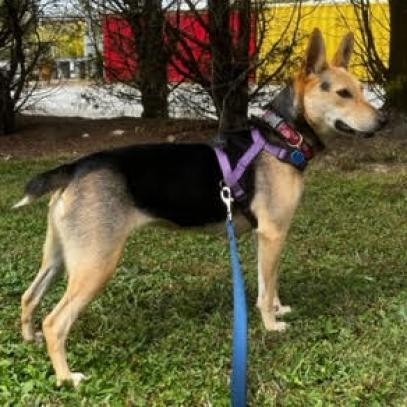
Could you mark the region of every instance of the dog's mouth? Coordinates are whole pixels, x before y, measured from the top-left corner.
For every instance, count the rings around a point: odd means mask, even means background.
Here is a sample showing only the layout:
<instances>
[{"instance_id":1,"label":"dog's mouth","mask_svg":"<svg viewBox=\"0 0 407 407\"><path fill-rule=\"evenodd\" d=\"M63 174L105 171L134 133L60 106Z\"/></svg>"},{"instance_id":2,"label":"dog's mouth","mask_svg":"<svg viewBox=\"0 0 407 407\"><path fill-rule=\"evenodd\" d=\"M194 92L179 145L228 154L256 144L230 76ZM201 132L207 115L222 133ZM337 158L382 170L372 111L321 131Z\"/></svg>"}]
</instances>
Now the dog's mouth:
<instances>
[{"instance_id":1,"label":"dog's mouth","mask_svg":"<svg viewBox=\"0 0 407 407\"><path fill-rule=\"evenodd\" d=\"M351 127L341 120L339 120L339 119L335 121L335 128L340 132L352 135L359 135L365 138L369 138L374 136L374 132L365 132L357 130Z\"/></svg>"}]
</instances>

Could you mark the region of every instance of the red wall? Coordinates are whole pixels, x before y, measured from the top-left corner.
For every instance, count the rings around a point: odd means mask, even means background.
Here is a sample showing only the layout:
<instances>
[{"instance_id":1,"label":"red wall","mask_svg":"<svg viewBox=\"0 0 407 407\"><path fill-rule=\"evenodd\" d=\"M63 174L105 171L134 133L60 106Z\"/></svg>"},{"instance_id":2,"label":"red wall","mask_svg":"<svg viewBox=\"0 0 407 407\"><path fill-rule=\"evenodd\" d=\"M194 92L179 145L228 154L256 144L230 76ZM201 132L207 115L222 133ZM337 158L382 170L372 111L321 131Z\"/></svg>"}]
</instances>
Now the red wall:
<instances>
[{"instance_id":1,"label":"red wall","mask_svg":"<svg viewBox=\"0 0 407 407\"><path fill-rule=\"evenodd\" d=\"M198 44L202 43L206 45L209 44L209 35L205 28L194 14L190 12L184 12L180 17L178 25L176 21L177 17L176 13L168 15L168 23L178 27L186 33L185 40L186 46L192 54L194 59L199 62L200 71L206 76L209 77L211 68L211 52ZM168 70L168 76L169 82L179 82L188 81L188 69L182 62L182 58L178 58L175 56L169 65ZM181 55L188 56L187 52L180 43L178 46L178 51ZM201 17L205 24L208 20L207 12L201 13ZM182 74L185 70L186 75ZM180 69L176 69L175 65ZM193 37L190 39L189 36Z\"/></svg>"},{"instance_id":2,"label":"red wall","mask_svg":"<svg viewBox=\"0 0 407 407\"><path fill-rule=\"evenodd\" d=\"M137 74L137 57L131 28L128 22L124 19L118 16L109 15L104 18L103 25L103 50L105 70L105 78L109 81L117 81L115 80L127 81L133 79ZM209 78L211 66L211 53L199 44L209 44L209 38L208 33L195 15L190 12L183 12L179 17L174 13L169 13L167 17L169 24L175 25L177 17L179 20L179 27L188 34L192 38L186 38L186 44L195 59L198 61L201 72ZM170 63L168 67L168 79L170 83L188 81L188 70L180 59L174 58L173 62L178 66L179 71ZM255 53L256 43L256 25L254 17L252 19L252 31L249 48L251 56ZM230 21L232 28L238 28L239 21L236 13L232 13ZM187 51L179 44L178 48L180 55L187 55ZM202 12L201 17L205 23L208 19L207 12ZM251 79L254 80L254 73Z\"/></svg>"},{"instance_id":3,"label":"red wall","mask_svg":"<svg viewBox=\"0 0 407 407\"><path fill-rule=\"evenodd\" d=\"M111 81L121 80L122 81L129 81L135 77L137 70L137 58L135 50L135 46L132 33L132 29L127 21L121 17L113 16L106 16L102 24L103 36L103 54L105 70L105 76L106 80Z\"/></svg>"}]
</instances>

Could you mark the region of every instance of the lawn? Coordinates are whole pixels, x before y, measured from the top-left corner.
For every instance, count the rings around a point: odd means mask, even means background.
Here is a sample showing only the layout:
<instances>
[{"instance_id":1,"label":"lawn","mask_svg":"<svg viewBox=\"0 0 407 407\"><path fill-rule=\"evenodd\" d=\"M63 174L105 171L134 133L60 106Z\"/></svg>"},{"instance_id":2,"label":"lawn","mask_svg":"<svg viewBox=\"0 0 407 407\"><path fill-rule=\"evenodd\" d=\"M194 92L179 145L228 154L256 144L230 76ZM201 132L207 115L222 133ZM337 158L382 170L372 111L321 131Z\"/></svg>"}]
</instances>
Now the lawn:
<instances>
[{"instance_id":1,"label":"lawn","mask_svg":"<svg viewBox=\"0 0 407 407\"><path fill-rule=\"evenodd\" d=\"M23 344L19 328L20 297L38 270L45 229L46 199L18 212L8 209L21 195L22 185L29 176L56 161L8 160L0 163L0 405L48 405L229 406L229 387L231 332L231 286L227 242L222 235L208 235L197 232L180 233L157 228L148 228L131 236L116 277L101 296L91 305L75 325L68 342L70 367L91 377L79 390L56 387L52 369L44 345ZM303 202L295 218L281 265L281 295L284 302L293 306L294 312L286 318L291 328L284 334L268 333L263 329L255 304L257 287L255 241L251 234L241 235L240 244L246 277L250 311L249 401L252 406L354 406L407 406L407 188L407 173L401 169L378 173L365 170L341 171L316 168L310 172ZM42 317L61 296L65 282L61 280L46 298L38 314Z\"/></svg>"}]
</instances>

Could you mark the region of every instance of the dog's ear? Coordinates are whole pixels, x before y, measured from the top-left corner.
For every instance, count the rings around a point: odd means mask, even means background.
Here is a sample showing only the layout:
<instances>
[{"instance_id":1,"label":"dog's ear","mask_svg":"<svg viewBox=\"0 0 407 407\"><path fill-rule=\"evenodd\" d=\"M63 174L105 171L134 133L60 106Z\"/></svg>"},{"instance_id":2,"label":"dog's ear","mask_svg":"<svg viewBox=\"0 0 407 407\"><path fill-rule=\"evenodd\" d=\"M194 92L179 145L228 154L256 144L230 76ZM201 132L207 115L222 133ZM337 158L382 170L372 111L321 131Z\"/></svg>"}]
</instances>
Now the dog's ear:
<instances>
[{"instance_id":1,"label":"dog's ear","mask_svg":"<svg viewBox=\"0 0 407 407\"><path fill-rule=\"evenodd\" d=\"M344 36L342 40L332 61L332 65L339 67L344 67L342 68L348 69L349 63L353 52L354 46L354 36L352 32L350 32Z\"/></svg>"},{"instance_id":2,"label":"dog's ear","mask_svg":"<svg viewBox=\"0 0 407 407\"><path fill-rule=\"evenodd\" d=\"M321 31L317 28L315 28L312 33L309 41L307 49L303 66L303 71L304 69L306 75L313 73L317 74L321 72L327 68L326 54L325 43Z\"/></svg>"}]
</instances>

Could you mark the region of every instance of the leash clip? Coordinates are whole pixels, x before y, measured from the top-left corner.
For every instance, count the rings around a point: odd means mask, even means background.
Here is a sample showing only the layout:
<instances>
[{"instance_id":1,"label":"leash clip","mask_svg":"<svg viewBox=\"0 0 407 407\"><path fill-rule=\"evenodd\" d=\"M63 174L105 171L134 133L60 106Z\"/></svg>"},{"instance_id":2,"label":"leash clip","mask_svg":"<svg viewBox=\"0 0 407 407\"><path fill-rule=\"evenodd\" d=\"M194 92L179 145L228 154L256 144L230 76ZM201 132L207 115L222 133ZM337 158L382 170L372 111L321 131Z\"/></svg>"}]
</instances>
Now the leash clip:
<instances>
[{"instance_id":1,"label":"leash clip","mask_svg":"<svg viewBox=\"0 0 407 407\"><path fill-rule=\"evenodd\" d=\"M227 218L228 220L232 220L232 204L234 200L230 189L228 186L224 186L221 188L220 195L222 200L226 207L227 211Z\"/></svg>"}]
</instances>

